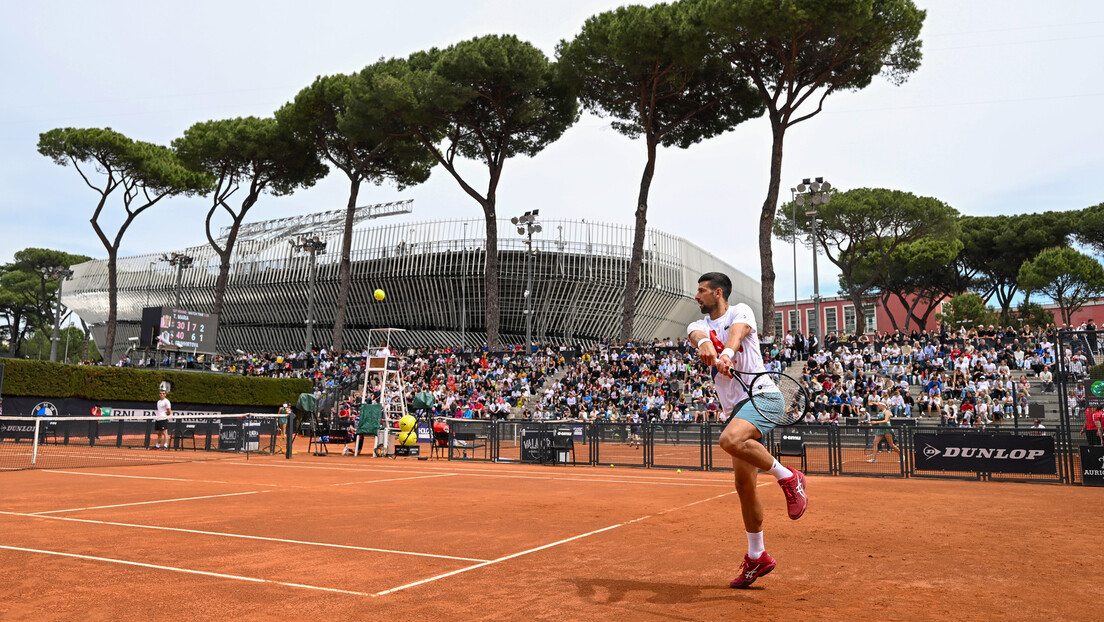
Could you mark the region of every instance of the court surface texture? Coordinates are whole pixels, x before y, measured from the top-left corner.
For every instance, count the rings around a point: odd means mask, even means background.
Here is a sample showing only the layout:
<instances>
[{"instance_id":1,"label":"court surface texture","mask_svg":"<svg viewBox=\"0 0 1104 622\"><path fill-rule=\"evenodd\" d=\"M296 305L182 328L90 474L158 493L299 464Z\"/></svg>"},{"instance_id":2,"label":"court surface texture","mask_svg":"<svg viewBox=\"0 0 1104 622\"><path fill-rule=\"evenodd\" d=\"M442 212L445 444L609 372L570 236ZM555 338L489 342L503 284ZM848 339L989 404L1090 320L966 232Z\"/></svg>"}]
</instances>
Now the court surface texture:
<instances>
[{"instance_id":1,"label":"court surface texture","mask_svg":"<svg viewBox=\"0 0 1104 622\"><path fill-rule=\"evenodd\" d=\"M730 473L599 467L540 466L298 454L291 460L270 456L144 466L0 472L0 619L7 620L634 620L886 620L1101 619L1094 598L1102 578L1098 534L1104 503L1104 490L1071 486L943 480L809 477L810 510L799 522L786 518L783 495L772 477L760 476L767 549L778 561L776 570L746 590L729 589L747 545Z\"/></svg>"}]
</instances>

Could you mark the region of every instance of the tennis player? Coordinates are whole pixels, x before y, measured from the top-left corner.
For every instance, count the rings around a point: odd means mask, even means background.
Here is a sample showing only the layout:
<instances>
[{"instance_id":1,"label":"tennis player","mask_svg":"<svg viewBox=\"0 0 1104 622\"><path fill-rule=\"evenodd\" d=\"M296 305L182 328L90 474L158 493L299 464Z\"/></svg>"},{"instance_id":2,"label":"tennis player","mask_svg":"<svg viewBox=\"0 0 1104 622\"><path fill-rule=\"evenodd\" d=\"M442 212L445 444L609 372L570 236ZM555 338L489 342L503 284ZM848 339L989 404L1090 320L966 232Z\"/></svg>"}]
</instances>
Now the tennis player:
<instances>
[{"instance_id":1,"label":"tennis player","mask_svg":"<svg viewBox=\"0 0 1104 622\"><path fill-rule=\"evenodd\" d=\"M167 399L167 394L165 390L159 391L159 400L156 405L156 414L154 426L157 436L157 443L155 449L169 449L168 420L171 413L171 402Z\"/></svg>"},{"instance_id":2,"label":"tennis player","mask_svg":"<svg viewBox=\"0 0 1104 622\"><path fill-rule=\"evenodd\" d=\"M868 464L877 462L877 455L880 442L884 439L892 451L897 451L899 463L902 457L901 449L894 442L894 430L891 422L892 418L891 412L887 407L881 390L877 395L868 403L876 407L878 414L867 423L875 430L871 457L867 460Z\"/></svg>"},{"instance_id":3,"label":"tennis player","mask_svg":"<svg viewBox=\"0 0 1104 622\"><path fill-rule=\"evenodd\" d=\"M807 506L804 475L798 471L792 471L776 461L763 444L763 440L775 425L762 416L749 401L744 388L732 373L751 374L765 371L754 315L750 307L743 303L730 306L728 300L732 287L729 277L723 273L711 272L700 276L695 298L706 317L689 325L688 332L702 362L715 367L713 377L717 395L725 412L732 413L719 441L720 447L731 456L735 475L735 486L740 499L742 516L747 534L748 550L740 570L740 575L729 584L734 588L745 588L774 569L777 561L765 552L762 529L764 513L757 491L758 470L767 471L777 479L786 497L788 516L795 520L803 515ZM718 352L713 340L714 336L724 347ZM777 407L782 408L784 402L779 398Z\"/></svg>"}]
</instances>

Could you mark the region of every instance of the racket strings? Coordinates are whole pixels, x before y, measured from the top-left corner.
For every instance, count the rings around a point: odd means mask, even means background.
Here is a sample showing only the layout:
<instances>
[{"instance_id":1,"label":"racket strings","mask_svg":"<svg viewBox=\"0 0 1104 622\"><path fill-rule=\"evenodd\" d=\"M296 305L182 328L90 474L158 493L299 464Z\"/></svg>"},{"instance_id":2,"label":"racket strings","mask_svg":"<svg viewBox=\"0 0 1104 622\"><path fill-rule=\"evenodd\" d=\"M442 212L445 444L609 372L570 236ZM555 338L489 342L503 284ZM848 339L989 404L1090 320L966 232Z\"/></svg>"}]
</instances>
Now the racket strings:
<instances>
[{"instance_id":1,"label":"racket strings","mask_svg":"<svg viewBox=\"0 0 1104 622\"><path fill-rule=\"evenodd\" d=\"M790 377L782 374L770 374L771 378L780 393L765 393L757 406L763 415L781 425L790 425L803 419L808 409L809 403L808 393L797 381Z\"/></svg>"}]
</instances>

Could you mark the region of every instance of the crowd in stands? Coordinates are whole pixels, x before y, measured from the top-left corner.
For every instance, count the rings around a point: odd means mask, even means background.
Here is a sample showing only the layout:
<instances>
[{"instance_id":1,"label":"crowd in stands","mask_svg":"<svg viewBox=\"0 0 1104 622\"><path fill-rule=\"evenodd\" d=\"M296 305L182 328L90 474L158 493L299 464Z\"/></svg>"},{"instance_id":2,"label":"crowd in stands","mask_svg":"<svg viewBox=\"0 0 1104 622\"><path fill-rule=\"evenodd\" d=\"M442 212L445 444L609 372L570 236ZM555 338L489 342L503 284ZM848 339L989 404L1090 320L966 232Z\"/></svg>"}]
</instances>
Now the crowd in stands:
<instances>
[{"instance_id":1,"label":"crowd in stands","mask_svg":"<svg viewBox=\"0 0 1104 622\"><path fill-rule=\"evenodd\" d=\"M792 332L777 340L764 339L763 356L769 370L787 371L808 388L814 404L806 423L835 424L868 418L874 400L886 403L894 417L927 418L946 426L982 428L1002 425L1014 414L1025 417L1033 393L1055 391L1057 328L1000 328L989 326L954 331L877 333L865 335L829 334L822 345L815 338ZM697 422L722 420L707 369L685 341L669 339L640 343L598 343L586 347L540 346L531 358L518 348L501 352L411 348L392 353L402 358L403 396L409 403L417 392L430 392L435 398L429 414L472 418L507 417L601 421ZM309 353L243 353L215 358L215 369L250 376L310 378L317 394L329 400L332 411L351 416L361 401L361 384L367 359L378 354L377 349L333 354L324 349ZM1081 341L1064 348L1064 368L1074 378L1084 377L1098 344ZM371 375L367 401L390 400L398 385L382 390L378 375ZM1084 412L1084 397L1079 388L1070 395L1071 412Z\"/></svg>"},{"instance_id":2,"label":"crowd in stands","mask_svg":"<svg viewBox=\"0 0 1104 622\"><path fill-rule=\"evenodd\" d=\"M813 395L815 407L805 421L812 423L837 423L845 417L868 418L872 401L884 402L895 417L938 418L941 425L972 428L999 427L1015 416L1026 417L1033 392L1054 392L1058 331L1053 327L1042 329L988 327L950 332L898 332L851 337L830 335L810 358L800 379ZM1096 344L1081 339L1067 343L1063 349L1063 367L1073 380L1085 377ZM1083 413L1085 405L1082 387L1076 383L1069 385L1071 413ZM802 353L788 345L801 340L787 334L783 357Z\"/></svg>"}]
</instances>

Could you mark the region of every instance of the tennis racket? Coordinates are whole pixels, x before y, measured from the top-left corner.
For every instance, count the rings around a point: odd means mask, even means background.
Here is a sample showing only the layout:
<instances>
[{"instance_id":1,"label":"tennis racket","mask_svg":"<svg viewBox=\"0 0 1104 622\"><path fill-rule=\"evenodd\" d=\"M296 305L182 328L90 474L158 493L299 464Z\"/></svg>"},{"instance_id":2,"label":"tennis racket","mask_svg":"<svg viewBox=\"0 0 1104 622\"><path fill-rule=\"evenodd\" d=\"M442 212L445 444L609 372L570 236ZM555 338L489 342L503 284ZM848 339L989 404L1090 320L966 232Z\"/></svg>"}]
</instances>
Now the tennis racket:
<instances>
[{"instance_id":1,"label":"tennis racket","mask_svg":"<svg viewBox=\"0 0 1104 622\"><path fill-rule=\"evenodd\" d=\"M740 382L748 396L748 400L759 414L769 421L779 426L791 426L802 421L810 409L811 400L808 391L795 379L781 372L766 372L750 373L735 372L732 376Z\"/></svg>"},{"instance_id":2,"label":"tennis racket","mask_svg":"<svg viewBox=\"0 0 1104 622\"><path fill-rule=\"evenodd\" d=\"M811 400L809 393L797 380L779 372L765 372L749 373L736 372L732 374L741 384L749 397L749 401L760 415L779 426L791 426L802 421L810 408ZM720 340L715 331L710 330L709 337L718 353L722 352L725 346Z\"/></svg>"}]
</instances>

